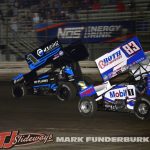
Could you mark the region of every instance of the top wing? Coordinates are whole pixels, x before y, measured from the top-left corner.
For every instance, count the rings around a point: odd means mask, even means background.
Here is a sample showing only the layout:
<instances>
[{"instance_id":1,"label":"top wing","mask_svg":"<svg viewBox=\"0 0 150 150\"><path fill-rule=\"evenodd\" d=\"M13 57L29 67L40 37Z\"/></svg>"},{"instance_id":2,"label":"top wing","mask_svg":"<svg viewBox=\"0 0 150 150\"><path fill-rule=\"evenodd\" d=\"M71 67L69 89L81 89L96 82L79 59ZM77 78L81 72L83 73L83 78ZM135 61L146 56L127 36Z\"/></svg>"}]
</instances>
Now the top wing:
<instances>
[{"instance_id":1,"label":"top wing","mask_svg":"<svg viewBox=\"0 0 150 150\"><path fill-rule=\"evenodd\" d=\"M62 56L63 56L64 53L61 45L58 39L57 38L53 40L48 42L37 49L36 49L30 53L25 56L25 58L28 64L30 69L32 70L36 70L44 66L49 63L53 62L57 60Z\"/></svg>"},{"instance_id":2,"label":"top wing","mask_svg":"<svg viewBox=\"0 0 150 150\"><path fill-rule=\"evenodd\" d=\"M50 41L37 49L36 49L32 52L28 54L27 54L25 58L28 64L30 69L32 70L36 70L42 67L43 67L49 63L50 64L54 64L52 65L56 68L69 64L73 62L75 62L86 59L89 55L87 50L86 48L81 41L77 41L64 48L63 49L58 39L57 38L51 41Z\"/></svg>"},{"instance_id":3,"label":"top wing","mask_svg":"<svg viewBox=\"0 0 150 150\"><path fill-rule=\"evenodd\" d=\"M146 59L144 52L140 43L137 37L132 37L134 38L130 39L122 44L120 46L108 53L107 53L104 55L95 60L96 63L103 79L105 81L109 80L110 79L127 70L129 67L142 61Z\"/></svg>"}]
</instances>

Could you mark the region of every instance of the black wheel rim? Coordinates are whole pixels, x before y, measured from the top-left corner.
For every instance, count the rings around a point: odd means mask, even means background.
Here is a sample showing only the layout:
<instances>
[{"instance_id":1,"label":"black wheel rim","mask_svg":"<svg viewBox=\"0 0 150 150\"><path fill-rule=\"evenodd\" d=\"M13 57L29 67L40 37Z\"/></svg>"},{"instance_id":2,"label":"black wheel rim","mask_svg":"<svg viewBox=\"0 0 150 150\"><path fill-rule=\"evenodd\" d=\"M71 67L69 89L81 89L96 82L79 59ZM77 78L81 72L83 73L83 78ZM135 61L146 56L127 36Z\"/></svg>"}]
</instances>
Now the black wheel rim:
<instances>
[{"instance_id":1,"label":"black wheel rim","mask_svg":"<svg viewBox=\"0 0 150 150\"><path fill-rule=\"evenodd\" d=\"M23 91L21 87L15 87L13 90L13 92L14 96L19 97L21 97L23 95Z\"/></svg>"}]
</instances>

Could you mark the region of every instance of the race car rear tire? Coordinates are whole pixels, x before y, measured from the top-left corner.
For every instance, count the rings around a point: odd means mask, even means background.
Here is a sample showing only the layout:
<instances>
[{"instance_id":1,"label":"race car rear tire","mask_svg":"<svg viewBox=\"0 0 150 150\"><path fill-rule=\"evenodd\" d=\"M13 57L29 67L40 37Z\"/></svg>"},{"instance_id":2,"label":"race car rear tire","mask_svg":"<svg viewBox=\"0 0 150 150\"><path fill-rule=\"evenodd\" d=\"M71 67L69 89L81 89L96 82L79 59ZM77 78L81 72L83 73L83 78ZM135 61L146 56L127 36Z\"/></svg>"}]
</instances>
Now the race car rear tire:
<instances>
[{"instance_id":1,"label":"race car rear tire","mask_svg":"<svg viewBox=\"0 0 150 150\"><path fill-rule=\"evenodd\" d=\"M148 119L150 116L150 101L146 98L144 97L140 99L141 100L136 101L134 108L134 113L136 117L142 120Z\"/></svg>"},{"instance_id":2,"label":"race car rear tire","mask_svg":"<svg viewBox=\"0 0 150 150\"><path fill-rule=\"evenodd\" d=\"M56 93L58 99L62 101L73 100L74 100L77 94L77 89L76 88L72 83L68 82L63 82L59 83Z\"/></svg>"},{"instance_id":3,"label":"race car rear tire","mask_svg":"<svg viewBox=\"0 0 150 150\"><path fill-rule=\"evenodd\" d=\"M79 101L78 105L78 109L81 115L82 114L84 116L89 117L93 116L97 110L97 103L93 97L85 97Z\"/></svg>"},{"instance_id":4,"label":"race car rear tire","mask_svg":"<svg viewBox=\"0 0 150 150\"><path fill-rule=\"evenodd\" d=\"M24 96L25 94L26 96L26 90L25 86L21 84L16 84L18 85L13 85L12 88L12 96L15 98L19 98Z\"/></svg>"}]
</instances>

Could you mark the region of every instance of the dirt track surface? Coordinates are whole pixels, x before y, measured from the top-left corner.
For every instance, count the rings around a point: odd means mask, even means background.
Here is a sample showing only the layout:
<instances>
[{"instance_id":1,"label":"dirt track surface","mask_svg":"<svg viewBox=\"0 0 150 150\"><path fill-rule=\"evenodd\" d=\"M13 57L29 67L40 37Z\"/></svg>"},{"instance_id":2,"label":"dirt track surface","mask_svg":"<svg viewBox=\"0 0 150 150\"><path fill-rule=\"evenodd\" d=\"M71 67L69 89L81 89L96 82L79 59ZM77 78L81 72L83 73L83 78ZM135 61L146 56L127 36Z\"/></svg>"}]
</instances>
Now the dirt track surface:
<instances>
[{"instance_id":1,"label":"dirt track surface","mask_svg":"<svg viewBox=\"0 0 150 150\"><path fill-rule=\"evenodd\" d=\"M12 98L10 84L8 83L0 83L0 132L4 132L9 131L18 130L22 133L40 133L53 134L54 138L54 142L47 143L45 144L41 143L25 146L15 147L11 149L18 150L48 150L52 149L57 150L61 149L70 150L70 149L74 150L78 149L85 150L121 150L125 149L126 150L132 149L141 150L146 150L150 149L150 143L98 143L100 142L92 143L56 143L55 138L59 136L64 137L71 137L69 136L78 137L105 137L112 136L110 137L123 136L134 136L138 137L145 136L143 137L150 136L150 120L141 121L137 119L134 115L126 113L104 112L98 112L94 117L90 118L86 118L81 116L78 112L77 108L78 100L73 101L64 103L57 100L56 96L26 96L16 101Z\"/></svg>"}]
</instances>

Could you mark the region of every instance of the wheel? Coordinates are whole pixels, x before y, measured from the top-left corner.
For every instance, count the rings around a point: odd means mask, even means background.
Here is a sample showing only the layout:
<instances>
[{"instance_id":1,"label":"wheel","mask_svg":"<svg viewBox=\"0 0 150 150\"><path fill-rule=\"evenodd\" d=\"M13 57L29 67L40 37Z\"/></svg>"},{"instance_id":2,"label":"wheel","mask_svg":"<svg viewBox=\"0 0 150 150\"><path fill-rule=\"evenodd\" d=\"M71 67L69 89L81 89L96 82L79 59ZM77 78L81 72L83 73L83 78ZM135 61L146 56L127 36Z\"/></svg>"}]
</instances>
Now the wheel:
<instances>
[{"instance_id":1,"label":"wheel","mask_svg":"<svg viewBox=\"0 0 150 150\"><path fill-rule=\"evenodd\" d=\"M97 110L97 104L94 98L90 97L87 97L83 98L83 99L79 101L78 106L79 112L84 116L93 116L93 115Z\"/></svg>"},{"instance_id":2,"label":"wheel","mask_svg":"<svg viewBox=\"0 0 150 150\"><path fill-rule=\"evenodd\" d=\"M87 85L89 85L93 84L93 80L88 76L83 76L83 79Z\"/></svg>"},{"instance_id":3,"label":"wheel","mask_svg":"<svg viewBox=\"0 0 150 150\"><path fill-rule=\"evenodd\" d=\"M148 118L150 114L150 104L149 100L148 100L145 98L141 98L141 100L137 101L135 104L134 108L134 112L136 117L142 120L148 119Z\"/></svg>"},{"instance_id":4,"label":"wheel","mask_svg":"<svg viewBox=\"0 0 150 150\"><path fill-rule=\"evenodd\" d=\"M68 100L72 100L75 99L77 93L77 89L76 88L72 83L68 82L61 82L58 86L56 93L58 99L62 101Z\"/></svg>"},{"instance_id":5,"label":"wheel","mask_svg":"<svg viewBox=\"0 0 150 150\"><path fill-rule=\"evenodd\" d=\"M16 84L18 85L13 85L12 90L12 95L14 98L18 98L22 97L26 94L26 90L25 86L21 84Z\"/></svg>"}]
</instances>

